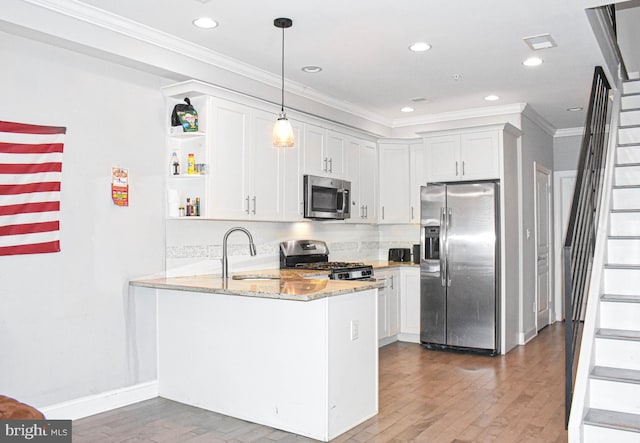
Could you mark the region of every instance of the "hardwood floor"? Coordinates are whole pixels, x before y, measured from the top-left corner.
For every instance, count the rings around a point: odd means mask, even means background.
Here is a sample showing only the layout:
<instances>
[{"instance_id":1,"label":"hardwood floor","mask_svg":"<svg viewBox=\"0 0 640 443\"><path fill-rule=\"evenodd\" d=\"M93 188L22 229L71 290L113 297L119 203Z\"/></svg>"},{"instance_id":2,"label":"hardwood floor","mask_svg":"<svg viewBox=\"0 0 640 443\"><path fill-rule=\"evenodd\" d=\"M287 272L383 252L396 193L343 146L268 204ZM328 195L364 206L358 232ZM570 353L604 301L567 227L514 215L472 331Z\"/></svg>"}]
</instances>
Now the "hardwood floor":
<instances>
[{"instance_id":1,"label":"hardwood floor","mask_svg":"<svg viewBox=\"0 0 640 443\"><path fill-rule=\"evenodd\" d=\"M567 434L564 428L564 385L563 326L557 323L541 331L537 337L525 346L516 348L505 356L492 357L426 350L416 344L394 343L380 349L380 414L337 438L331 442L456 442L567 442ZM75 421L73 425L73 443L136 443L147 442L164 443L271 442L310 442L314 440L163 399L157 398Z\"/></svg>"}]
</instances>

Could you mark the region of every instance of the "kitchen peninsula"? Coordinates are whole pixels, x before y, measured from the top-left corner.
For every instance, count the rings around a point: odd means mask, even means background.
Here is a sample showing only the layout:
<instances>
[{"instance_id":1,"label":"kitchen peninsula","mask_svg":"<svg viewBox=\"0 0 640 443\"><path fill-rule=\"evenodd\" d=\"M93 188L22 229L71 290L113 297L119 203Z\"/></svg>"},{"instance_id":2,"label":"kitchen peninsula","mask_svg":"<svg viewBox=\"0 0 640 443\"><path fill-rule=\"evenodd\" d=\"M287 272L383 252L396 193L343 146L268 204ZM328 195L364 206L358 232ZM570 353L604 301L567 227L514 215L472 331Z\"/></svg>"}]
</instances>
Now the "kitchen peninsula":
<instances>
[{"instance_id":1,"label":"kitchen peninsula","mask_svg":"<svg viewBox=\"0 0 640 443\"><path fill-rule=\"evenodd\" d=\"M337 281L289 271L274 270L233 276L240 279L223 279L211 276L161 278L131 281L129 285L155 289L157 297L158 358L158 391L162 397L324 441L332 439L378 413L377 283L372 281Z\"/></svg>"}]
</instances>

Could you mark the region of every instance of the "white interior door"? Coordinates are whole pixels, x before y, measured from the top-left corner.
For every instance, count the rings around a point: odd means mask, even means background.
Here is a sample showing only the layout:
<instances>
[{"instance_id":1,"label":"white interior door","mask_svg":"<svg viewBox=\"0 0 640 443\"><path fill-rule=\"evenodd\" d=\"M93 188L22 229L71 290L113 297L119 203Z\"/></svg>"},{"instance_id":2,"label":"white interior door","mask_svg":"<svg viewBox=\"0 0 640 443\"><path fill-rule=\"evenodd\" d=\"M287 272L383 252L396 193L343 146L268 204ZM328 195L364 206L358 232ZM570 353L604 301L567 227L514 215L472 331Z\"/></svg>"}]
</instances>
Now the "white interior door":
<instances>
[{"instance_id":1,"label":"white interior door","mask_svg":"<svg viewBox=\"0 0 640 443\"><path fill-rule=\"evenodd\" d=\"M536 183L535 190L535 228L536 250L537 265L536 266L536 313L537 321L536 323L538 331L546 326L550 323L550 308L551 286L550 264L551 238L551 171L539 165L536 165L535 176Z\"/></svg>"}]
</instances>

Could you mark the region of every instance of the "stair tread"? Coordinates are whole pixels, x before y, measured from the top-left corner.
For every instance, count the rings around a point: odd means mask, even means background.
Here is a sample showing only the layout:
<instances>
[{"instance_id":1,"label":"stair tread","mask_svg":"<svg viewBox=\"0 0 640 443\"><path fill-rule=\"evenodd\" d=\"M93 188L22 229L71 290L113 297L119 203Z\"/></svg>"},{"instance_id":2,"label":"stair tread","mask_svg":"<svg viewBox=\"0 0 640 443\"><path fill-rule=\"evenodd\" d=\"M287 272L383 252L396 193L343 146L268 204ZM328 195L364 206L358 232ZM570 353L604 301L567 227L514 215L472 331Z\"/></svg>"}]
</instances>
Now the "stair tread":
<instances>
[{"instance_id":1,"label":"stair tread","mask_svg":"<svg viewBox=\"0 0 640 443\"><path fill-rule=\"evenodd\" d=\"M620 382L636 384L640 384L640 370L635 370L618 368L599 366L595 366L591 373L591 378L600 380Z\"/></svg>"},{"instance_id":2,"label":"stair tread","mask_svg":"<svg viewBox=\"0 0 640 443\"><path fill-rule=\"evenodd\" d=\"M634 143L619 143L618 142L617 147L633 147L640 146L640 143L636 142L632 142Z\"/></svg>"},{"instance_id":3,"label":"stair tread","mask_svg":"<svg viewBox=\"0 0 640 443\"><path fill-rule=\"evenodd\" d=\"M615 185L614 184L613 189L631 189L640 188L640 185Z\"/></svg>"},{"instance_id":4,"label":"stair tread","mask_svg":"<svg viewBox=\"0 0 640 443\"><path fill-rule=\"evenodd\" d=\"M600 328L596 330L596 337L600 338L621 340L640 341L640 331L626 330L614 329Z\"/></svg>"},{"instance_id":5,"label":"stair tread","mask_svg":"<svg viewBox=\"0 0 640 443\"><path fill-rule=\"evenodd\" d=\"M640 92L634 92L632 93L624 93L620 96L622 97L637 96L639 96L640 94Z\"/></svg>"},{"instance_id":6,"label":"stair tread","mask_svg":"<svg viewBox=\"0 0 640 443\"><path fill-rule=\"evenodd\" d=\"M636 235L625 236L619 235L611 235L607 237L610 240L640 240L640 236Z\"/></svg>"},{"instance_id":7,"label":"stair tread","mask_svg":"<svg viewBox=\"0 0 640 443\"><path fill-rule=\"evenodd\" d=\"M615 214L636 213L640 213L640 209L613 209L609 212Z\"/></svg>"},{"instance_id":8,"label":"stair tread","mask_svg":"<svg viewBox=\"0 0 640 443\"><path fill-rule=\"evenodd\" d=\"M636 162L632 163L617 163L616 162L615 167L636 167L640 166L640 163Z\"/></svg>"},{"instance_id":9,"label":"stair tread","mask_svg":"<svg viewBox=\"0 0 640 443\"><path fill-rule=\"evenodd\" d=\"M620 111L623 112L627 112L640 111L640 107L636 108L628 108Z\"/></svg>"},{"instance_id":10,"label":"stair tread","mask_svg":"<svg viewBox=\"0 0 640 443\"><path fill-rule=\"evenodd\" d=\"M640 303L640 295L613 294L604 294L601 296L601 300L607 302Z\"/></svg>"},{"instance_id":11,"label":"stair tread","mask_svg":"<svg viewBox=\"0 0 640 443\"><path fill-rule=\"evenodd\" d=\"M619 125L619 129L639 128L640 128L640 124L634 124L632 125Z\"/></svg>"},{"instance_id":12,"label":"stair tread","mask_svg":"<svg viewBox=\"0 0 640 443\"><path fill-rule=\"evenodd\" d=\"M597 426L634 432L640 432L640 415L607 410L589 408L584 420L584 424L587 425Z\"/></svg>"}]
</instances>

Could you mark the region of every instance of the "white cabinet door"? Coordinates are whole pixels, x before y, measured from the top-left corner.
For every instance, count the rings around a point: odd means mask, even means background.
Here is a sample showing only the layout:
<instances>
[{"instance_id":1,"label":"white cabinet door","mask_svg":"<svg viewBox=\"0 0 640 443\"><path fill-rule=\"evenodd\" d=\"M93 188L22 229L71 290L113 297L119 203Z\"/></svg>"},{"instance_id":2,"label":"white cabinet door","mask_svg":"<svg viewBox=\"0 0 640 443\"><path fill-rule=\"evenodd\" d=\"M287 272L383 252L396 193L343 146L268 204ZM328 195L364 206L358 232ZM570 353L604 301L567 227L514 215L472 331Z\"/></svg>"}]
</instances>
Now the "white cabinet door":
<instances>
[{"instance_id":1,"label":"white cabinet door","mask_svg":"<svg viewBox=\"0 0 640 443\"><path fill-rule=\"evenodd\" d=\"M279 188L282 172L279 161L281 149L275 149L272 145L272 138L274 122L274 116L270 113L258 110L252 110L251 129L251 150L246 162L248 169L246 175L249 182L247 198L249 197L251 219L262 220L277 220L281 218L283 212L279 195Z\"/></svg>"},{"instance_id":2,"label":"white cabinet door","mask_svg":"<svg viewBox=\"0 0 640 443\"><path fill-rule=\"evenodd\" d=\"M345 135L329 130L327 134L326 153L325 151L326 165L325 170L326 174L333 176L341 177L345 177L345 153L347 142Z\"/></svg>"},{"instance_id":3,"label":"white cabinet door","mask_svg":"<svg viewBox=\"0 0 640 443\"><path fill-rule=\"evenodd\" d=\"M425 138L426 170L426 177L429 182L456 181L500 178L500 153L499 146L500 140L498 131L483 131L481 132L465 132L457 134Z\"/></svg>"},{"instance_id":4,"label":"white cabinet door","mask_svg":"<svg viewBox=\"0 0 640 443\"><path fill-rule=\"evenodd\" d=\"M211 208L209 213L212 218L244 219L249 217L250 209L250 203L248 183L246 176L249 146L250 108L231 102L219 100L214 100L212 106L212 127L209 131L212 135L212 156L210 168L210 194Z\"/></svg>"},{"instance_id":5,"label":"white cabinet door","mask_svg":"<svg viewBox=\"0 0 640 443\"><path fill-rule=\"evenodd\" d=\"M410 177L411 181L410 192L410 223L420 223L421 198L420 193L420 187L427 184L426 183L424 145L422 142L409 145L410 153Z\"/></svg>"},{"instance_id":6,"label":"white cabinet door","mask_svg":"<svg viewBox=\"0 0 640 443\"><path fill-rule=\"evenodd\" d=\"M401 308L401 333L408 334L420 334L420 272L419 268L403 268L401 271L402 276L401 281L401 298L400 302Z\"/></svg>"},{"instance_id":7,"label":"white cabinet door","mask_svg":"<svg viewBox=\"0 0 640 443\"><path fill-rule=\"evenodd\" d=\"M499 150L499 135L497 131L486 131L488 132L468 133L461 134L460 155L461 160L460 171L463 180L489 179L498 179L500 175Z\"/></svg>"},{"instance_id":8,"label":"white cabinet door","mask_svg":"<svg viewBox=\"0 0 640 443\"><path fill-rule=\"evenodd\" d=\"M396 335L400 333L400 300L399 271L376 271L376 279L384 281L384 287L378 289L379 303L378 309L379 319L378 329L379 335L379 340L383 340Z\"/></svg>"},{"instance_id":9,"label":"white cabinet door","mask_svg":"<svg viewBox=\"0 0 640 443\"><path fill-rule=\"evenodd\" d=\"M450 181L459 179L460 165L459 166L460 144L460 135L447 135L444 136L425 138L424 142L426 158L425 167L426 165L426 177L429 182Z\"/></svg>"},{"instance_id":10,"label":"white cabinet door","mask_svg":"<svg viewBox=\"0 0 640 443\"><path fill-rule=\"evenodd\" d=\"M409 152L408 145L404 144L386 144L379 144L379 187L380 211L378 215L378 219L380 224L403 223L408 223L410 216L410 203Z\"/></svg>"},{"instance_id":11,"label":"white cabinet door","mask_svg":"<svg viewBox=\"0 0 640 443\"><path fill-rule=\"evenodd\" d=\"M303 178L301 165L304 149L304 132L302 123L291 120L295 139L295 147L292 149L281 149L280 151L283 170L280 177L281 182L280 191L281 206L283 211L283 215L282 219L285 221L299 221L303 219Z\"/></svg>"},{"instance_id":12,"label":"white cabinet door","mask_svg":"<svg viewBox=\"0 0 640 443\"><path fill-rule=\"evenodd\" d=\"M378 291L378 339L380 340L388 337L387 312L387 299L386 288L379 288Z\"/></svg>"},{"instance_id":13,"label":"white cabinet door","mask_svg":"<svg viewBox=\"0 0 640 443\"><path fill-rule=\"evenodd\" d=\"M378 173L377 152L376 147L374 143L365 141L360 145L359 154L359 186L360 204L357 209L362 211L364 221L368 223L377 223L377 215L376 194Z\"/></svg>"},{"instance_id":14,"label":"white cabinet door","mask_svg":"<svg viewBox=\"0 0 640 443\"><path fill-rule=\"evenodd\" d=\"M400 333L400 291L399 272L395 271L389 274L390 281L387 293L387 306L388 328L388 336L393 336Z\"/></svg>"},{"instance_id":15,"label":"white cabinet door","mask_svg":"<svg viewBox=\"0 0 640 443\"><path fill-rule=\"evenodd\" d=\"M326 145L327 131L323 128L308 123L305 124L304 157L304 168L305 174L325 176L328 165L327 159L325 154L326 150Z\"/></svg>"}]
</instances>

